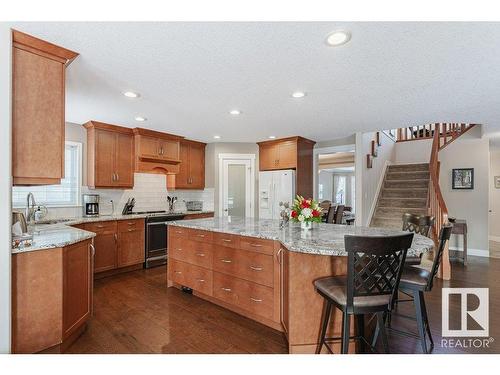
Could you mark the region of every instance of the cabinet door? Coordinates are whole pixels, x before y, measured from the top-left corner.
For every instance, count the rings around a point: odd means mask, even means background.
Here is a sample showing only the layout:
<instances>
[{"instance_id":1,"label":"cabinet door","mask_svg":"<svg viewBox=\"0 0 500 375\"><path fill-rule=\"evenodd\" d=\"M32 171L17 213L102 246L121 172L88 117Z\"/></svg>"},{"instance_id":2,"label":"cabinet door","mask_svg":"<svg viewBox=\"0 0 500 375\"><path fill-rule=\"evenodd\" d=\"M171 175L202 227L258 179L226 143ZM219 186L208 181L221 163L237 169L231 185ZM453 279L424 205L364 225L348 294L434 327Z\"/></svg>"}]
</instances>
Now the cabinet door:
<instances>
[{"instance_id":1,"label":"cabinet door","mask_svg":"<svg viewBox=\"0 0 500 375\"><path fill-rule=\"evenodd\" d=\"M205 185L205 145L193 145L195 144L191 145L190 144L189 153L190 187L193 189L204 189Z\"/></svg>"},{"instance_id":2,"label":"cabinet door","mask_svg":"<svg viewBox=\"0 0 500 375\"><path fill-rule=\"evenodd\" d=\"M277 169L278 157L278 148L276 144L269 145L260 145L259 159L260 171Z\"/></svg>"},{"instance_id":3,"label":"cabinet door","mask_svg":"<svg viewBox=\"0 0 500 375\"><path fill-rule=\"evenodd\" d=\"M190 188L189 179L190 160L189 155L189 150L190 146L186 143L180 143L180 158L181 162L180 164L179 173L175 175L175 189L181 189Z\"/></svg>"},{"instance_id":4,"label":"cabinet door","mask_svg":"<svg viewBox=\"0 0 500 375\"><path fill-rule=\"evenodd\" d=\"M145 260L145 245L144 228L131 228L124 230L120 230L118 234L118 267L123 267L143 263Z\"/></svg>"},{"instance_id":5,"label":"cabinet door","mask_svg":"<svg viewBox=\"0 0 500 375\"><path fill-rule=\"evenodd\" d=\"M160 144L158 139L156 138L141 135L140 138L139 150L141 158L142 157L150 158L154 158L156 159L160 158Z\"/></svg>"},{"instance_id":6,"label":"cabinet door","mask_svg":"<svg viewBox=\"0 0 500 375\"><path fill-rule=\"evenodd\" d=\"M160 157L161 159L170 160L179 160L180 158L180 148L179 141L161 139L159 142L160 153Z\"/></svg>"},{"instance_id":7,"label":"cabinet door","mask_svg":"<svg viewBox=\"0 0 500 375\"><path fill-rule=\"evenodd\" d=\"M69 336L83 324L91 316L92 268L92 256L89 241L85 241L72 245L68 246L63 249L63 339Z\"/></svg>"},{"instance_id":8,"label":"cabinet door","mask_svg":"<svg viewBox=\"0 0 500 375\"><path fill-rule=\"evenodd\" d=\"M13 146L12 163L13 183L33 185L40 184L60 184L60 179L64 177L64 149L65 139L64 104L64 68L63 64L48 58L13 47L13 91L12 136Z\"/></svg>"},{"instance_id":9,"label":"cabinet door","mask_svg":"<svg viewBox=\"0 0 500 375\"><path fill-rule=\"evenodd\" d=\"M278 144L278 169L291 169L297 167L297 143L294 141L285 141Z\"/></svg>"},{"instance_id":10,"label":"cabinet door","mask_svg":"<svg viewBox=\"0 0 500 375\"><path fill-rule=\"evenodd\" d=\"M116 177L114 185L122 187L133 187L134 181L134 141L132 135L117 133L116 136L115 168Z\"/></svg>"},{"instance_id":11,"label":"cabinet door","mask_svg":"<svg viewBox=\"0 0 500 375\"><path fill-rule=\"evenodd\" d=\"M89 168L95 168L95 186L109 187L114 185L114 171L115 149L115 133L110 131L96 129L95 134L95 161L94 166L89 166Z\"/></svg>"},{"instance_id":12,"label":"cabinet door","mask_svg":"<svg viewBox=\"0 0 500 375\"><path fill-rule=\"evenodd\" d=\"M94 267L94 273L96 273L113 269L117 268L117 250L116 231L105 231L100 233L98 231L94 241L95 252Z\"/></svg>"}]
</instances>

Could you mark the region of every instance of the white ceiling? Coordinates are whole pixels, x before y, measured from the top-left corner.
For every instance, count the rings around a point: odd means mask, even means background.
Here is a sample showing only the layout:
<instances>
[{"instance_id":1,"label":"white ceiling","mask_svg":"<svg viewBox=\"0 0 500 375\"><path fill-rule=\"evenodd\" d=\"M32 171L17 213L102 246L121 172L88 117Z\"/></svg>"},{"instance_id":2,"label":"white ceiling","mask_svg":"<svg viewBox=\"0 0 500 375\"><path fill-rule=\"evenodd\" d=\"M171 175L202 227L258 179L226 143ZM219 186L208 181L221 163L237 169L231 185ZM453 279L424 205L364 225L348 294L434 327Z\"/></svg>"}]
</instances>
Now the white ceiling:
<instances>
[{"instance_id":1,"label":"white ceiling","mask_svg":"<svg viewBox=\"0 0 500 375\"><path fill-rule=\"evenodd\" d=\"M130 127L140 126L187 136L193 139L212 142L214 135L222 135L221 141L252 142L265 139L270 135L281 136L301 135L317 141L346 136L358 131L365 131L436 122L465 122L487 124L487 131L500 131L500 23L172 23L45 23L16 23L13 27L81 53L67 70L67 121L79 123L92 119ZM338 47L327 47L324 41L328 33L339 28L349 30L353 37L348 44ZM125 98L121 93L126 90L139 91L143 97L136 100ZM295 90L307 91L307 97L295 100L289 96ZM244 112L238 118L227 114L234 107ZM148 117L147 123L137 123L133 118L138 115Z\"/></svg>"}]
</instances>

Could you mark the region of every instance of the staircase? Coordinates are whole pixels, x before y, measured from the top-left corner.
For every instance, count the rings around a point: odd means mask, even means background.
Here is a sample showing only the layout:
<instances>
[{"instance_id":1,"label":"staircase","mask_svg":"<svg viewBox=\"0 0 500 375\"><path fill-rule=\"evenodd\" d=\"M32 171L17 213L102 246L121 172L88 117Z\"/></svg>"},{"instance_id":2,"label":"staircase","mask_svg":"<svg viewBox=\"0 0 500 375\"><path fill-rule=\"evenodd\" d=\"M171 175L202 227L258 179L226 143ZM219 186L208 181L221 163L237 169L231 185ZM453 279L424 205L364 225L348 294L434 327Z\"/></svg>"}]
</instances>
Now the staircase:
<instances>
[{"instance_id":1,"label":"staircase","mask_svg":"<svg viewBox=\"0 0 500 375\"><path fill-rule=\"evenodd\" d=\"M402 223L402 215L405 213L411 213L419 215L427 215L428 209L428 195L430 175L429 174L429 164L400 164L388 166L371 221L370 226L401 229Z\"/></svg>"}]
</instances>

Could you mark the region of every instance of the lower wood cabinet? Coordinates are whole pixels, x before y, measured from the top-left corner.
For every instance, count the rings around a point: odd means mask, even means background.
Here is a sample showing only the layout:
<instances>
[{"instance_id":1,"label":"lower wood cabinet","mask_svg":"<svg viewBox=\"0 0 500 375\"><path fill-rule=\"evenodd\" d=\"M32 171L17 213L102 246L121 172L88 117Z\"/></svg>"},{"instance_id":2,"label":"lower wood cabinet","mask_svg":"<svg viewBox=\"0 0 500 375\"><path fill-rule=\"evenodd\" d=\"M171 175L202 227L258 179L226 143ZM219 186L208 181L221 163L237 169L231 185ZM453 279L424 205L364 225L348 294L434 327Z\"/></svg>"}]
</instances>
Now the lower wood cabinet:
<instances>
[{"instance_id":1,"label":"lower wood cabinet","mask_svg":"<svg viewBox=\"0 0 500 375\"><path fill-rule=\"evenodd\" d=\"M117 235L118 243L118 247L117 268L124 267L142 263L145 261L145 236L144 219L138 219L136 220L127 220L118 222L118 231Z\"/></svg>"},{"instance_id":2,"label":"lower wood cabinet","mask_svg":"<svg viewBox=\"0 0 500 375\"><path fill-rule=\"evenodd\" d=\"M84 226L85 230L96 233L94 240L95 253L94 270L95 273L111 270L117 268L117 228L116 221L110 221L108 222L89 223Z\"/></svg>"},{"instance_id":3,"label":"lower wood cabinet","mask_svg":"<svg viewBox=\"0 0 500 375\"><path fill-rule=\"evenodd\" d=\"M277 329L281 329L281 301L280 294L282 290L280 275L280 247L278 242L228 234L170 226L168 228L169 250L167 266L168 270L168 281L169 285L185 286L193 289L194 293L250 318Z\"/></svg>"}]
</instances>

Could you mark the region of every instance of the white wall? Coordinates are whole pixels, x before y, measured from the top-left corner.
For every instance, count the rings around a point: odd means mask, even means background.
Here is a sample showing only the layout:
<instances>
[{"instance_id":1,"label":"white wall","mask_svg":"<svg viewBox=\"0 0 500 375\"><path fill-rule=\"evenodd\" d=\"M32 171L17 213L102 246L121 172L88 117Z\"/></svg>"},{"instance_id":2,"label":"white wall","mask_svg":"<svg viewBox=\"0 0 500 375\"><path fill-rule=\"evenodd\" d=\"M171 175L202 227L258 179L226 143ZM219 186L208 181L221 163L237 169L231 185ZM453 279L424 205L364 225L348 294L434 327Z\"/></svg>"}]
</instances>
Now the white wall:
<instances>
[{"instance_id":1,"label":"white wall","mask_svg":"<svg viewBox=\"0 0 500 375\"><path fill-rule=\"evenodd\" d=\"M372 168L367 168L366 155L371 152L371 141L375 139L376 132L357 134L356 145L356 221L357 225L369 226L370 214L373 204L377 197L377 188L387 162L394 162L395 158L395 143L380 131L380 136L382 145L378 147L378 156L373 158Z\"/></svg>"},{"instance_id":2,"label":"white wall","mask_svg":"<svg viewBox=\"0 0 500 375\"><path fill-rule=\"evenodd\" d=\"M488 139L482 136L482 131L480 127L476 127L460 137L439 152L439 159L441 163L440 172L440 185L450 216L467 220L468 230L468 250L471 255L488 255L488 231L489 225L488 221L489 197L489 168L490 160ZM423 162L428 163L430 158L430 152L432 140L403 142L396 144L396 161L400 163ZM474 190L452 190L452 172L453 168L474 168ZM462 249L462 240L453 235L450 244L450 248Z\"/></svg>"},{"instance_id":3,"label":"white wall","mask_svg":"<svg viewBox=\"0 0 500 375\"><path fill-rule=\"evenodd\" d=\"M0 200L0 353L10 353L10 344L11 288L11 241L10 237L11 229L11 201L10 197L11 193L11 35L9 26L4 23L0 23L0 133L0 197L5 197Z\"/></svg>"},{"instance_id":4,"label":"white wall","mask_svg":"<svg viewBox=\"0 0 500 375\"><path fill-rule=\"evenodd\" d=\"M489 182L490 196L489 208L491 212L490 211L489 224L489 236L496 241L500 241L500 189L495 188L494 183L494 176L500 176L500 149L496 149L490 149L490 178Z\"/></svg>"},{"instance_id":5,"label":"white wall","mask_svg":"<svg viewBox=\"0 0 500 375\"><path fill-rule=\"evenodd\" d=\"M333 201L333 173L329 171L320 170L319 172L318 181L319 184L323 185L323 194L321 198L317 197L320 201L327 200Z\"/></svg>"}]
</instances>

